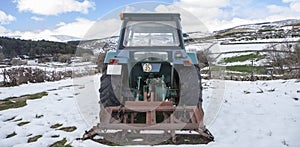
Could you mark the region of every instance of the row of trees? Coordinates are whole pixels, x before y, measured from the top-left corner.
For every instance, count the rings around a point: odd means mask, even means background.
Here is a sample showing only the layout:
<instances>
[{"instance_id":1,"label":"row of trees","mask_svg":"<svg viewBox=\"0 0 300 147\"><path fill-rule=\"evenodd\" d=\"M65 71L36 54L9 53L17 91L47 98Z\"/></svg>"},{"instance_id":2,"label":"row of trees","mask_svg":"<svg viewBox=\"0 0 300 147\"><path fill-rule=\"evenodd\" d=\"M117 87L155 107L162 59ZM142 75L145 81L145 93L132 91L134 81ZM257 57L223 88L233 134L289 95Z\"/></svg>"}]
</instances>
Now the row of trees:
<instances>
[{"instance_id":1,"label":"row of trees","mask_svg":"<svg viewBox=\"0 0 300 147\"><path fill-rule=\"evenodd\" d=\"M79 42L70 42L66 43L60 42L55 42L43 40L36 41L28 40L24 40L5 37L0 37L0 57L4 58L11 58L23 55L27 55L31 58L46 56L52 56L56 54L73 54L77 53L81 54L84 53L88 53L92 54L92 51L83 49L77 48L77 46Z\"/></svg>"}]
</instances>

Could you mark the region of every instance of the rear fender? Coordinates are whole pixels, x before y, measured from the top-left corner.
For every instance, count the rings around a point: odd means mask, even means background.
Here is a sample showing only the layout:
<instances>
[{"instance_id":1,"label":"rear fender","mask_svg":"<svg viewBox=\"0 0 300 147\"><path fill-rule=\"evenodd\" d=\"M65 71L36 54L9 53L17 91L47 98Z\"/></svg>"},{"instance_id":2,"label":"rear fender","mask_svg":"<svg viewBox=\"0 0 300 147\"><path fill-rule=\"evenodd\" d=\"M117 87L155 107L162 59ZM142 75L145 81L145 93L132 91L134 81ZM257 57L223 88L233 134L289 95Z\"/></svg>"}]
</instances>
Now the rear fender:
<instances>
[{"instance_id":1,"label":"rear fender","mask_svg":"<svg viewBox=\"0 0 300 147\"><path fill-rule=\"evenodd\" d=\"M190 59L190 61L191 59L193 64L198 64L198 61L196 53L191 52L187 52L187 55Z\"/></svg>"},{"instance_id":2,"label":"rear fender","mask_svg":"<svg viewBox=\"0 0 300 147\"><path fill-rule=\"evenodd\" d=\"M107 53L105 57L104 62L105 63L109 63L109 60L115 58L116 54L116 52L114 51L110 51L108 52Z\"/></svg>"},{"instance_id":3,"label":"rear fender","mask_svg":"<svg viewBox=\"0 0 300 147\"><path fill-rule=\"evenodd\" d=\"M173 61L175 65L176 64L184 64L184 61L189 60L193 62L190 64L198 64L198 60L196 54L197 53L190 52L186 52L185 54L184 52L184 57L182 58L177 58L175 57Z\"/></svg>"}]
</instances>

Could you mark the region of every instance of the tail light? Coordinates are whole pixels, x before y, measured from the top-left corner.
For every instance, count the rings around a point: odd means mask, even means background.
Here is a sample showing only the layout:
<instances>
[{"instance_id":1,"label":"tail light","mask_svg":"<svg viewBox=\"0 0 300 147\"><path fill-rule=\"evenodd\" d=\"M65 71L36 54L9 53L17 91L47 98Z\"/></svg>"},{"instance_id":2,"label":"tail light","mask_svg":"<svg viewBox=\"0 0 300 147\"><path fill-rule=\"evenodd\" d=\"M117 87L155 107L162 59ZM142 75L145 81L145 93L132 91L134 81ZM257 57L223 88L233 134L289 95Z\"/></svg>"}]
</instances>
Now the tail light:
<instances>
[{"instance_id":1,"label":"tail light","mask_svg":"<svg viewBox=\"0 0 300 147\"><path fill-rule=\"evenodd\" d=\"M189 66L193 64L192 61L193 60L184 60L183 63L185 66Z\"/></svg>"},{"instance_id":2,"label":"tail light","mask_svg":"<svg viewBox=\"0 0 300 147\"><path fill-rule=\"evenodd\" d=\"M115 64L119 62L118 61L117 59L109 59L109 63L111 64Z\"/></svg>"}]
</instances>

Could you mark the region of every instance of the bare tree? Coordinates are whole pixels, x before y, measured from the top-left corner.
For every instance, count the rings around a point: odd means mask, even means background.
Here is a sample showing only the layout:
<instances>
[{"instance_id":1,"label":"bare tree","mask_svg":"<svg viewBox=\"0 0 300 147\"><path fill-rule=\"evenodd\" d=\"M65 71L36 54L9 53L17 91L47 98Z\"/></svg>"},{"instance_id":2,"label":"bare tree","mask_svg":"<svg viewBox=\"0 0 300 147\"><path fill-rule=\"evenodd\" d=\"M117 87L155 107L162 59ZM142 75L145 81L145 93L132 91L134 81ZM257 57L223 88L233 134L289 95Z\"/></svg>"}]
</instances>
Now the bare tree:
<instances>
[{"instance_id":1,"label":"bare tree","mask_svg":"<svg viewBox=\"0 0 300 147\"><path fill-rule=\"evenodd\" d=\"M64 63L69 63L71 60L71 54L63 54L58 57L58 61Z\"/></svg>"},{"instance_id":2,"label":"bare tree","mask_svg":"<svg viewBox=\"0 0 300 147\"><path fill-rule=\"evenodd\" d=\"M294 44L287 43L283 44L279 44L271 45L268 47L271 51L269 51L267 55L267 59L266 64L271 67L273 68L273 72L276 74L283 74L289 77L290 78L295 78L299 77L299 73L300 53L300 46L298 42L298 44Z\"/></svg>"},{"instance_id":3,"label":"bare tree","mask_svg":"<svg viewBox=\"0 0 300 147\"><path fill-rule=\"evenodd\" d=\"M300 64L300 39L295 46L295 51L298 63L299 66Z\"/></svg>"},{"instance_id":4,"label":"bare tree","mask_svg":"<svg viewBox=\"0 0 300 147\"><path fill-rule=\"evenodd\" d=\"M83 53L82 56L81 62L82 60L82 62L86 62L91 61L92 55L87 53Z\"/></svg>"},{"instance_id":5,"label":"bare tree","mask_svg":"<svg viewBox=\"0 0 300 147\"><path fill-rule=\"evenodd\" d=\"M26 63L26 62L19 59L14 59L16 58L12 59L10 63L12 63L10 64L14 66L19 65L25 65Z\"/></svg>"},{"instance_id":6,"label":"bare tree","mask_svg":"<svg viewBox=\"0 0 300 147\"><path fill-rule=\"evenodd\" d=\"M199 62L199 65L201 68L209 66L209 62L211 61L210 55L210 51L207 49L203 50L199 50L196 52L197 58Z\"/></svg>"},{"instance_id":7,"label":"bare tree","mask_svg":"<svg viewBox=\"0 0 300 147\"><path fill-rule=\"evenodd\" d=\"M96 60L98 67L98 71L101 72L102 72L102 70L104 66L104 61L107 51L103 52L105 53L101 53L98 55L97 62Z\"/></svg>"}]
</instances>

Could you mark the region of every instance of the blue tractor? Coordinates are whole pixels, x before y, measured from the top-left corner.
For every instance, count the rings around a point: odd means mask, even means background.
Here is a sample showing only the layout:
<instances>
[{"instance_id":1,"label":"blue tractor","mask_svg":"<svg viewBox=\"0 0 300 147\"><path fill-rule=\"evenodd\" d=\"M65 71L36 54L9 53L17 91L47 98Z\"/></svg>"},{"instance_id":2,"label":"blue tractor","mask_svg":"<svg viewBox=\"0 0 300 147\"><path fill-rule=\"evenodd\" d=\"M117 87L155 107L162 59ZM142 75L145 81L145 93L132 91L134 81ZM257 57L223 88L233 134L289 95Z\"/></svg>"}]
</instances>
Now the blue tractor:
<instances>
[{"instance_id":1,"label":"blue tractor","mask_svg":"<svg viewBox=\"0 0 300 147\"><path fill-rule=\"evenodd\" d=\"M119 144L150 144L179 143L207 143L213 140L213 135L204 127L203 120L204 113L202 107L202 91L200 71L196 54L186 52L183 37L180 14L176 13L121 13L120 16L122 23L117 50L108 52L104 61L105 65L102 71L100 90L100 123L85 135L87 136L93 136L97 134L104 137L99 142L104 143L113 142ZM148 133L154 130L160 130L163 132L159 134ZM115 133L108 133L108 130L115 130ZM176 133L179 131L187 131L187 133ZM141 141L134 141L139 137Z\"/></svg>"}]
</instances>

